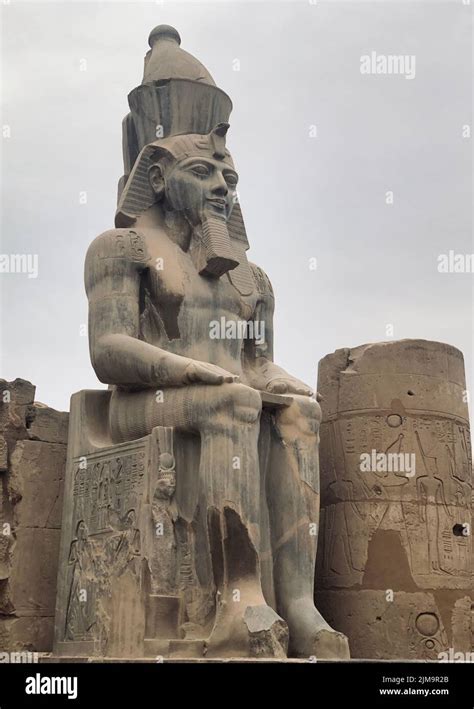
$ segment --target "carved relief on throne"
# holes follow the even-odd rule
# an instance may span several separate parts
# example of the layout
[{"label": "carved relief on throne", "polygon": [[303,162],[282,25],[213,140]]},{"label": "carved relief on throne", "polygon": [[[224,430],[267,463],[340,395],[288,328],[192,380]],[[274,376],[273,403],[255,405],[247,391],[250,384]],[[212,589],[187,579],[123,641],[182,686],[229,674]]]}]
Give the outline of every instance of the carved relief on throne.
[{"label": "carved relief on throne", "polygon": [[[78,456],[73,461],[73,489],[72,520],[73,538],[70,543],[68,562],[67,591],[65,618],[64,641],[96,641],[103,651],[114,635],[114,622],[120,622],[120,602],[122,579],[128,578],[127,584],[139,590],[141,582],[141,550],[140,513],[144,487],[147,456],[145,443],[138,442],[124,446],[119,446],[86,456]],[[115,621],[110,621],[112,605],[115,609]]]}]

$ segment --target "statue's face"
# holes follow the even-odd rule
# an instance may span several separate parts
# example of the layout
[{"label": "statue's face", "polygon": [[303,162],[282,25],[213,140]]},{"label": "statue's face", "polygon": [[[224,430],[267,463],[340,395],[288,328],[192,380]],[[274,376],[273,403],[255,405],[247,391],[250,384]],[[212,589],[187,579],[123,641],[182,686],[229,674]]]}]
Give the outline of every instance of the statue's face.
[{"label": "statue's face", "polygon": [[176,483],[175,479],[174,474],[169,475],[163,475],[158,479],[155,491],[155,496],[161,499],[166,499],[172,497],[175,491],[176,487]]},{"label": "statue's face", "polygon": [[174,210],[184,212],[191,222],[195,224],[202,220],[203,216],[215,216],[227,219],[230,215],[234,201],[234,196],[238,178],[237,173],[226,163],[210,157],[190,157],[179,161],[170,166],[164,173],[164,196],[168,207]]}]

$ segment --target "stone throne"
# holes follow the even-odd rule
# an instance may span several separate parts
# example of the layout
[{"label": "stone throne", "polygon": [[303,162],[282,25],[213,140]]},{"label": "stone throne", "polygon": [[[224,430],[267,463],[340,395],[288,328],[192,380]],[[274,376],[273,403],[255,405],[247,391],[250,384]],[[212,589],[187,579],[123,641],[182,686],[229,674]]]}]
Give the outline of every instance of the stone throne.
[{"label": "stone throne", "polygon": [[[107,391],[82,391],[72,396],[55,627],[55,654],[72,657],[288,657],[348,658],[347,638],[329,627],[313,605],[314,572],[319,514],[318,433],[321,411],[309,388],[273,363],[272,344],[273,289],[263,270],[247,261],[248,240],[236,192],[237,176],[225,139],[232,104],[202,65],[180,48],[179,34],[171,27],[161,26],[152,31],[142,84],[129,94],[130,111],[123,123],[124,176],[120,180],[115,227],[92,242],[86,258],[86,288],[89,300],[89,338],[92,363],[99,379],[110,386]],[[233,327],[245,322],[265,324],[266,338],[237,335],[217,342],[208,335],[210,322],[219,324],[222,314]]]},{"label": "stone throne", "polygon": [[[69,656],[156,657],[201,657],[210,615],[212,623],[218,607],[212,569],[201,561],[210,558],[209,538],[206,532],[206,521],[199,508],[199,438],[165,427],[156,427],[151,434],[131,442],[114,445],[107,425],[110,391],[87,390],[72,395],[58,591],[55,654]],[[261,485],[261,559],[262,583],[269,605],[275,607],[270,536],[265,492],[270,438],[276,435],[272,421],[274,409],[288,405],[288,398],[262,392],[263,406],[259,440]],[[255,657],[266,650],[265,628],[255,619],[253,630],[255,641]]]}]

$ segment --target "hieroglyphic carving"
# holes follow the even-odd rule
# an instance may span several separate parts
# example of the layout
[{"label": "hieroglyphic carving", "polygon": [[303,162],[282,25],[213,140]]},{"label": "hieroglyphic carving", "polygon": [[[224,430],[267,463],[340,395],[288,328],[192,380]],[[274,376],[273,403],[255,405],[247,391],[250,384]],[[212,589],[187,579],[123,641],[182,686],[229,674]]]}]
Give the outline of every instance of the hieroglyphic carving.
[{"label": "hieroglyphic carving", "polygon": [[124,230],[118,230],[111,235],[112,238],[115,243],[115,250],[118,256],[136,261],[142,261],[147,259],[147,253],[145,243],[141,234],[135,231],[122,229]]},{"label": "hieroglyphic carving", "polygon": [[411,612],[408,627],[408,635],[414,656],[420,659],[435,661],[439,659],[439,653],[443,651],[448,645],[448,637],[437,614],[432,612],[421,612],[423,613]]},{"label": "hieroglyphic carving", "polygon": [[73,490],[75,509],[82,512],[90,535],[112,530],[114,523],[114,519],[121,519],[125,511],[135,508],[138,498],[138,491],[142,486],[145,468],[145,451],[142,444],[141,449],[136,447],[130,451],[126,450],[120,455],[114,455],[115,451],[104,454],[94,454],[83,460],[79,457],[75,461],[74,484]]},{"label": "hieroglyphic carving", "polygon": [[[330,448],[330,456],[336,460],[335,441],[341,441],[346,469],[337,469],[337,479],[330,482],[323,491],[323,503],[326,503],[325,524],[324,576],[344,575],[344,585],[349,586],[360,582],[367,558],[368,542],[378,528],[395,529],[400,533],[414,576],[430,574],[469,575],[470,535],[452,535],[455,522],[469,522],[472,488],[469,482],[462,480],[470,461],[464,441],[469,440],[465,422],[422,416],[371,416],[364,414],[358,419],[332,421],[322,424],[337,432],[322,431],[322,439]],[[360,472],[360,453],[372,448],[385,452],[416,453],[416,472],[411,478],[403,472],[372,471]],[[402,432],[393,437],[390,433],[394,421],[399,420]],[[453,453],[455,449],[459,452],[456,459]]]},{"label": "hieroglyphic carving", "polygon": [[445,521],[453,516],[447,505],[445,493],[444,481],[439,476],[437,468],[437,458],[426,454],[421,443],[419,431],[415,430],[415,435],[425,472],[417,476],[416,480],[420,518],[424,525],[424,531],[428,541],[427,558],[429,563],[428,571],[452,573],[453,567],[453,553],[452,533]]}]

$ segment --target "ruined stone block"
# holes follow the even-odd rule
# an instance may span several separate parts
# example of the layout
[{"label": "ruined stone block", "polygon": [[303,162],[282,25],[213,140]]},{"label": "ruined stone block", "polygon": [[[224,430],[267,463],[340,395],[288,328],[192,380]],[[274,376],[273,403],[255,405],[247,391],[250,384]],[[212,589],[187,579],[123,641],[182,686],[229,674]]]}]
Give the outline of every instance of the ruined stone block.
[{"label": "ruined stone block", "polygon": [[0,597],[0,613],[14,614],[15,616],[32,615],[38,616],[47,615],[53,615],[56,596],[57,570],[60,534],[59,530],[49,529],[19,527],[14,532],[14,543],[11,549],[11,568],[9,578],[4,583]]},{"label": "ruined stone block", "polygon": [[31,404],[33,405],[36,388],[31,382],[17,377],[14,381],[10,382],[0,378],[0,403],[12,403],[18,406],[25,406]]},{"label": "ruined stone block", "polygon": [[0,480],[1,484],[0,503],[0,649],[7,651],[23,650],[50,651],[52,647],[62,504],[64,470],[66,458],[65,431],[68,415],[33,403],[35,388],[28,382],[18,379],[11,383],[2,381],[2,392],[8,395],[0,399]]},{"label": "ruined stone block", "polygon": [[54,616],[25,616],[19,617],[13,616],[0,618],[0,651],[4,651],[12,652],[25,650],[33,652],[48,652],[52,647],[54,627]]},{"label": "ruined stone block", "polygon": [[37,440],[45,442],[67,444],[69,414],[66,412],[60,412],[46,406],[34,404],[27,409],[27,421],[28,437],[33,440]]},{"label": "ruined stone block", "polygon": [[26,440],[17,442],[11,457],[11,462],[9,480],[9,489],[17,501],[14,507],[14,525],[24,527],[42,527],[59,529],[61,525],[62,501],[64,472],[66,460],[66,447],[62,445]]}]

